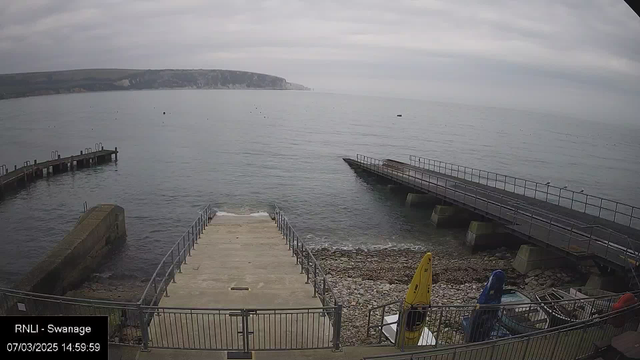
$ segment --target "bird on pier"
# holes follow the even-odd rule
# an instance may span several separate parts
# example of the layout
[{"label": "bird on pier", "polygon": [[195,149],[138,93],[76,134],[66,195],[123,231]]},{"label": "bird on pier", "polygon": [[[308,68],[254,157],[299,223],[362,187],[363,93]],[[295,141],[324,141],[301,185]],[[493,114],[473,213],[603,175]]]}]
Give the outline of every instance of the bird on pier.
[{"label": "bird on pier", "polygon": [[551,183],[552,182],[548,181],[543,185],[547,185],[547,186],[551,184]]},{"label": "bird on pier", "polygon": [[568,187],[568,185],[566,185],[562,187],[564,188],[562,189],[567,189]]},{"label": "bird on pier", "polygon": [[583,188],[578,192],[583,193],[584,192],[584,188]]}]

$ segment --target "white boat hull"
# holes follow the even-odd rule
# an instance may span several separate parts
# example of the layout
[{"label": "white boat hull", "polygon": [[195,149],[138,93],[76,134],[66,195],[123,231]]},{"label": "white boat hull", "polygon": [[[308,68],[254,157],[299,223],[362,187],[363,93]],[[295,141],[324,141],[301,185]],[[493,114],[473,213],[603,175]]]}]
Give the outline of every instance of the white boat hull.
[{"label": "white boat hull", "polygon": [[[383,322],[384,326],[382,327],[382,331],[385,336],[393,343],[395,343],[397,328],[398,315],[392,315],[384,317]],[[424,326],[418,345],[419,346],[436,345],[436,340],[432,333]]]}]

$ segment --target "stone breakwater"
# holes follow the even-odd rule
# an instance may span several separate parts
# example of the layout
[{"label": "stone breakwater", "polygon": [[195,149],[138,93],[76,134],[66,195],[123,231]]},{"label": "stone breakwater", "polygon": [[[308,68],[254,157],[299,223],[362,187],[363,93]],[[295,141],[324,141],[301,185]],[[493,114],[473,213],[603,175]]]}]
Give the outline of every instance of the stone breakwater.
[{"label": "stone breakwater", "polygon": [[[359,249],[349,250],[324,248],[314,250],[315,257],[320,262],[344,307],[342,340],[344,345],[358,345],[376,343],[377,337],[367,338],[366,333],[368,310],[372,307],[403,299],[417,267],[425,251],[398,249],[365,250]],[[432,305],[474,304],[493,270],[502,269],[507,277],[506,286],[518,288],[532,294],[545,288],[583,285],[588,277],[584,269],[566,268],[550,269],[543,271],[535,270],[526,275],[519,274],[511,265],[517,251],[502,248],[473,254],[456,251],[433,251],[433,276]]]}]

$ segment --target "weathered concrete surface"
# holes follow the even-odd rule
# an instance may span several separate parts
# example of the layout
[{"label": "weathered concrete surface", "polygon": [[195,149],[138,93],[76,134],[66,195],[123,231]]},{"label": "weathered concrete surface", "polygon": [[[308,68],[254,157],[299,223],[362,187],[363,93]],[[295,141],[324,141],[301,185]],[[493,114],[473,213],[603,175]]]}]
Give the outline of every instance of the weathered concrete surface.
[{"label": "weathered concrete surface", "polygon": [[620,292],[625,290],[626,285],[622,278],[618,276],[611,275],[595,274],[591,274],[587,282],[584,287],[594,289],[604,290],[612,292]]},{"label": "weathered concrete surface", "polygon": [[431,218],[431,222],[437,227],[454,227],[467,226],[467,225],[471,219],[471,215],[467,210],[454,206],[436,205],[432,213]]},{"label": "weathered concrete surface", "polygon": [[565,258],[556,254],[549,250],[531,245],[522,245],[519,250],[515,259],[514,258],[513,266],[518,272],[525,274],[532,270],[540,268],[547,268],[560,267],[564,265],[569,265],[572,263]]},{"label": "weathered concrete surface", "polygon": [[[168,287],[169,297],[163,297],[159,306],[168,307],[190,307],[228,309],[257,308],[261,309],[315,307],[321,307],[320,301],[313,297],[313,287],[305,283],[306,275],[300,274],[300,269],[273,221],[267,216],[239,216],[221,215],[214,218],[192,251],[192,256],[187,258],[187,264],[182,266],[182,273],[176,274],[175,281]],[[177,310],[154,318],[149,328],[151,343],[155,346],[186,348],[196,348],[201,344],[216,348],[237,348],[242,346],[237,333],[241,328],[241,318],[232,314],[238,311],[220,310],[198,311],[200,328],[189,330],[195,317]],[[252,334],[251,342],[259,346],[269,348],[319,346],[331,346],[332,333],[328,316],[320,316],[320,311],[308,315],[306,310],[260,312],[249,317]],[[163,328],[170,322],[183,324],[186,331],[176,336],[165,336]],[[232,287],[248,287],[250,290],[231,290]],[[311,339],[298,334],[314,334]]]},{"label": "weathered concrete surface", "polygon": [[80,283],[102,264],[107,256],[116,248],[126,241],[125,211],[122,207],[111,204],[101,204],[90,209],[81,217],[76,225],[67,236],[54,247],[44,259],[33,268],[16,284],[15,289],[41,293],[61,295]]},{"label": "weathered concrete surface", "polygon": [[505,246],[516,246],[523,243],[522,240],[506,232],[504,228],[500,224],[492,222],[471,221],[465,239],[465,244],[475,250],[480,249],[491,248]]}]

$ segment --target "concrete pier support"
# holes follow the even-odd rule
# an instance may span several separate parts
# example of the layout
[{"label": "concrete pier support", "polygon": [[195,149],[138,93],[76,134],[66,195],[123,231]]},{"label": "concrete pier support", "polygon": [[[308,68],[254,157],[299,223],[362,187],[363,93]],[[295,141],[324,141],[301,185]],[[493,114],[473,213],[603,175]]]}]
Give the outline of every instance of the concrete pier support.
[{"label": "concrete pier support", "polygon": [[454,227],[467,226],[470,220],[470,214],[465,210],[461,208],[453,206],[436,205],[431,216],[431,221],[435,226],[440,227]]},{"label": "concrete pier support", "polygon": [[466,245],[471,247],[473,249],[480,248],[499,247],[505,245],[506,239],[508,238],[508,234],[502,229],[500,225],[492,222],[470,221],[469,228],[465,240]]},{"label": "concrete pier support", "polygon": [[408,193],[406,197],[406,203],[405,201],[406,206],[411,207],[418,206],[431,205],[441,202],[436,196],[427,194],[413,193]]},{"label": "concrete pier support", "polygon": [[532,270],[542,268],[548,268],[561,267],[568,264],[567,259],[548,250],[543,248],[537,247],[533,245],[521,245],[513,264],[514,268],[521,273],[525,274]]},{"label": "concrete pier support", "polygon": [[625,282],[621,276],[598,274],[591,274],[587,282],[584,287],[586,288],[603,290],[613,292],[620,292],[625,290]]}]

